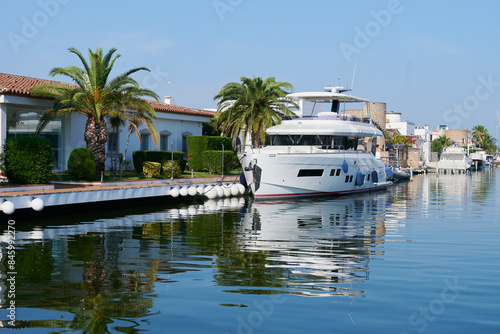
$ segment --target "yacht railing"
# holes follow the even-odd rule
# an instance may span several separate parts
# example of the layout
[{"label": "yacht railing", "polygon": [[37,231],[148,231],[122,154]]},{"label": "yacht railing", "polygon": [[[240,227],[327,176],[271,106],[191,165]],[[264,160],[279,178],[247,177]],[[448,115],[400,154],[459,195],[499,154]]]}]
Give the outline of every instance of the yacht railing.
[{"label": "yacht railing", "polygon": [[329,115],[319,115],[303,116],[299,117],[295,116],[285,116],[281,119],[283,120],[302,119],[307,120],[311,119],[328,120],[336,120],[345,121],[358,122],[370,124],[373,123],[371,119],[366,117],[360,118],[356,116],[345,114],[329,113]]},{"label": "yacht railing", "polygon": [[276,149],[269,154],[295,154],[304,153],[327,154],[335,153],[358,152],[365,152],[364,150],[354,149],[345,149],[343,145],[335,145],[333,146],[327,145],[266,145],[258,146],[252,145],[237,145],[237,153],[243,153],[248,152],[260,154],[260,150],[266,147],[270,146]]}]

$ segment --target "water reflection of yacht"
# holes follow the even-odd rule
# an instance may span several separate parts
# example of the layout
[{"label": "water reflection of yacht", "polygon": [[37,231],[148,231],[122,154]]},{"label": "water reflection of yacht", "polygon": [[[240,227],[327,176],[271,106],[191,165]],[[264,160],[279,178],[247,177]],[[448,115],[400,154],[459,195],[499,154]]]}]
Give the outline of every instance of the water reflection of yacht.
[{"label": "water reflection of yacht", "polygon": [[463,148],[459,147],[445,147],[439,161],[433,162],[426,161],[425,166],[430,170],[436,171],[440,170],[444,170],[463,171],[470,169],[472,162],[471,158],[467,154],[467,153]]},{"label": "water reflection of yacht", "polygon": [[388,203],[388,195],[384,193],[359,196],[351,196],[343,198],[310,200],[306,201],[252,202],[242,222],[240,233],[244,235],[241,241],[245,250],[269,252],[269,266],[288,272],[287,281],[292,288],[296,289],[298,294],[318,296],[346,294],[359,297],[364,291],[354,289],[343,283],[365,282],[369,276],[368,264],[371,258],[384,254],[379,248],[385,235],[385,208]]}]

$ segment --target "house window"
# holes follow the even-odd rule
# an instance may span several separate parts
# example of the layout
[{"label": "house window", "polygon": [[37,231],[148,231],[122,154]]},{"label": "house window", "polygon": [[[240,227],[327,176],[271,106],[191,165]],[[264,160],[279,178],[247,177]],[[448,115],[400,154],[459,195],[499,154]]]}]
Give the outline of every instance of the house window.
[{"label": "house window", "polygon": [[[10,107],[7,107],[6,118],[6,126],[7,128],[6,139],[13,138],[20,136],[34,135],[40,118],[45,111],[45,110]],[[64,156],[64,123],[61,117],[57,117],[49,122],[40,134],[40,136],[48,139],[51,147],[53,168],[57,170],[64,170],[66,160]]]},{"label": "house window", "polygon": [[142,133],[144,134],[141,134],[142,141],[141,144],[141,149],[142,151],[146,151],[149,150],[149,144],[150,134]]},{"label": "house window", "polygon": [[182,138],[182,151],[185,155],[186,154],[188,153],[187,144],[187,138],[188,137],[184,136]]},{"label": "house window", "polygon": [[109,152],[118,152],[118,142],[119,134],[117,133],[108,133],[107,150]]},{"label": "house window", "polygon": [[168,151],[169,149],[168,141],[169,137],[168,135],[161,134],[160,137],[160,150]]}]

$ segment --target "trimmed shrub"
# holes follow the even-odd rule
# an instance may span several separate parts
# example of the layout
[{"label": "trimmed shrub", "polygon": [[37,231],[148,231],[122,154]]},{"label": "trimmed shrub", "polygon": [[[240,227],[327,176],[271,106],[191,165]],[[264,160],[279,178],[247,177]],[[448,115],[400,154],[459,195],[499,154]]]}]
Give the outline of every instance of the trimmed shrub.
[{"label": "trimmed shrub", "polygon": [[[171,160],[171,151],[133,151],[132,156],[133,154],[133,159],[134,167],[137,173],[141,173],[143,170],[143,162],[148,161],[157,162],[161,164],[164,161]],[[174,152],[174,161],[177,161],[181,169],[181,170],[185,170],[186,162],[184,159],[184,152]]]},{"label": "trimmed shrub", "polygon": [[5,174],[10,182],[21,184],[41,184],[50,182],[53,167],[51,147],[49,141],[43,137],[27,136],[21,136],[19,137],[7,139],[3,147],[4,152],[1,157]]},{"label": "trimmed shrub", "polygon": [[161,174],[161,164],[157,162],[155,162],[147,161],[143,163],[143,174],[148,178],[158,178]]},{"label": "trimmed shrub", "polygon": [[[212,174],[222,174],[222,151],[205,151],[202,155],[205,162],[206,169]],[[233,150],[228,151],[224,151],[224,174],[228,174],[232,170],[235,165],[237,161],[237,157]]]},{"label": "trimmed shrub", "polygon": [[88,180],[96,176],[96,167],[95,158],[93,153],[90,149],[84,148],[75,148],[70,154],[68,161],[68,173],[75,178],[79,180]]},{"label": "trimmed shrub", "polygon": [[[172,173],[172,161],[164,161],[162,164],[162,175],[170,178]],[[181,168],[180,167],[177,161],[174,161],[173,171],[174,177],[175,178],[179,178],[182,174]]]},{"label": "trimmed shrub", "polygon": [[195,171],[202,171],[207,170],[204,161],[203,156],[203,152],[207,151],[216,150],[222,150],[222,145],[224,145],[224,151],[232,151],[232,142],[231,138],[227,137],[215,136],[188,136],[187,139],[188,154],[189,168]]}]

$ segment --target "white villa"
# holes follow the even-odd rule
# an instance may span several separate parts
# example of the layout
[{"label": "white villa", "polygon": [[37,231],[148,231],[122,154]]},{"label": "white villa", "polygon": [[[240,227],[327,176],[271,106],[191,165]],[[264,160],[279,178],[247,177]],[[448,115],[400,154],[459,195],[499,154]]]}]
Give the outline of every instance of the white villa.
[{"label": "white villa", "polygon": [[[52,100],[37,98],[33,97],[29,91],[34,86],[52,81],[16,75],[0,73],[0,151],[7,138],[23,135],[34,134],[40,117],[46,110],[52,106]],[[132,134],[125,159],[132,161],[132,152],[136,150],[170,150],[187,152],[186,137],[192,135],[202,135],[202,123],[207,122],[216,114],[212,111],[196,109],[178,106],[168,103],[161,103],[154,101],[149,101],[156,111],[156,125],[160,138],[160,144],[156,148],[147,129],[143,126],[139,128],[142,138],[142,143],[140,143],[135,133]],[[49,139],[53,152],[54,170],[62,171],[67,169],[67,161],[71,152],[74,148],[87,146],[83,136],[86,119],[84,115],[75,114],[68,117],[58,118],[49,123],[41,135]],[[111,137],[117,138],[118,145],[112,145],[113,141],[108,140],[106,151],[107,158],[106,169],[111,165],[111,156],[115,149],[120,153],[124,152],[128,135],[128,125],[120,127],[119,132],[115,135],[108,121],[108,131]],[[170,102],[172,97],[167,97],[166,102]],[[134,167],[131,162],[129,168]]]},{"label": "white villa", "polygon": [[386,128],[389,129],[393,129],[398,130],[399,134],[407,136],[408,135],[415,135],[415,125],[413,122],[403,121],[401,119],[401,113],[397,112],[388,112],[390,113],[386,113]]}]

